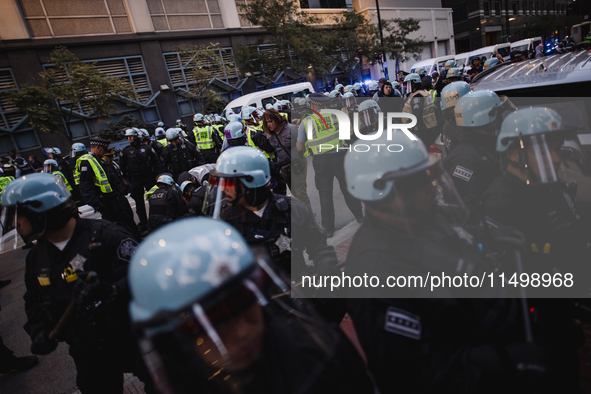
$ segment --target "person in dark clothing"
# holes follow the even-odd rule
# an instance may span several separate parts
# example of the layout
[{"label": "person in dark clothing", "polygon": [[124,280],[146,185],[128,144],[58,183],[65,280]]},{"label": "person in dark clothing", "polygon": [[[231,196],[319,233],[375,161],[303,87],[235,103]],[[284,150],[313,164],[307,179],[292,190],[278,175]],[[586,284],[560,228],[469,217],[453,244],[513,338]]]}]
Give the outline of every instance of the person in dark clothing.
[{"label": "person in dark clothing", "polygon": [[[463,129],[456,124],[454,109],[459,99],[471,91],[469,84],[463,81],[455,81],[445,86],[441,92],[441,96],[438,97],[441,110],[441,118],[444,123],[441,135],[441,139],[445,147],[445,151],[443,156],[444,162],[447,154],[452,150],[455,145],[462,130]],[[455,69],[450,69],[448,74],[453,74]]]},{"label": "person in dark clothing", "polygon": [[[187,393],[228,393],[232,392],[265,394],[286,393],[320,394],[327,392],[373,394],[375,389],[359,356],[340,330],[322,323],[304,300],[293,301],[287,284],[267,256],[259,251],[252,251],[239,232],[227,223],[209,218],[193,218],[173,223],[151,235],[139,249],[130,269],[130,283],[133,299],[130,311],[142,344],[148,345],[152,353],[144,355],[147,360],[157,357],[159,364],[151,363],[162,392]],[[167,276],[160,275],[166,270]]]},{"label": "person in dark clothing", "polygon": [[34,356],[16,357],[10,349],[5,346],[0,336],[0,374],[4,374],[14,370],[21,371],[27,370],[33,367],[38,364],[38,357]]},{"label": "person in dark clothing", "polygon": [[25,159],[21,157],[17,157],[14,161],[15,164],[18,170],[19,170],[17,174],[20,176],[31,174],[36,172],[31,166],[29,163],[27,163]]},{"label": "person in dark clothing", "polygon": [[[481,393],[537,391],[544,388],[547,357],[542,346],[525,342],[517,301],[503,296],[503,289],[496,289],[478,294],[496,298],[453,298],[463,294],[463,290],[451,287],[430,290],[419,286],[401,286],[397,287],[349,287],[349,297],[366,297],[350,299],[349,311],[375,381],[381,393],[392,391],[392,371],[405,377],[396,382],[396,389],[403,392],[440,392]],[[346,155],[345,165],[348,187],[353,196],[365,202],[366,219],[354,237],[347,257],[345,274],[349,276],[368,274],[377,275],[384,281],[389,277],[432,275],[463,275],[468,272],[476,276],[493,268],[477,247],[474,236],[461,225],[467,215],[446,172],[437,158],[429,154],[422,141],[411,141],[402,133],[394,133],[390,141],[383,135],[373,143],[404,143],[405,150],[395,153],[382,151],[374,155],[359,155],[353,150]]]},{"label": "person in dark clothing", "polygon": [[456,124],[461,131],[454,141],[454,146],[443,161],[444,168],[452,177],[455,187],[463,201],[470,211],[473,218],[479,221],[475,211],[482,195],[494,180],[501,175],[498,155],[495,150],[496,142],[495,132],[500,127],[502,102],[494,92],[487,90],[469,92],[460,98],[454,108],[454,112],[463,116],[455,116]]},{"label": "person in dark clothing", "polygon": [[[15,226],[19,234],[27,244],[38,241],[27,255],[25,277],[26,292],[24,296],[27,321],[24,327],[32,340],[31,353],[42,355],[50,354],[62,340],[67,343],[77,371],[76,384],[82,393],[123,393],[123,372],[132,372],[141,377],[142,373],[137,364],[140,360],[130,329],[128,311],[129,293],[127,279],[128,264],[138,244],[132,234],[124,228],[108,221],[80,219],[77,214],[77,208],[67,188],[52,175],[44,174],[35,174],[14,181],[9,187],[9,192],[2,195],[2,206],[5,211],[3,227]],[[10,211],[16,219],[8,220]],[[58,321],[64,322],[63,326],[58,326]]]},{"label": "person in dark clothing", "polygon": [[169,143],[163,150],[162,158],[167,170],[172,173],[175,180],[179,177],[181,173],[197,166],[204,164],[203,158],[195,145],[188,141],[181,140],[177,129],[172,128],[167,130],[166,134],[167,140]]},{"label": "person in dark clothing", "polygon": [[155,151],[149,146],[141,143],[141,139],[140,130],[131,128],[126,130],[125,134],[130,144],[121,150],[120,162],[121,170],[126,178],[130,181],[131,191],[131,196],[136,203],[136,212],[139,219],[138,228],[141,233],[147,230],[147,216],[144,201],[144,193],[154,185],[155,175],[160,173],[161,167],[159,157]]},{"label": "person in dark clothing", "polygon": [[483,66],[481,63],[481,59],[477,57],[472,60],[471,64],[471,68],[467,73],[469,78],[472,79],[479,73],[483,71]]},{"label": "person in dark clothing", "polygon": [[91,153],[79,157],[76,163],[75,174],[75,182],[79,188],[82,199],[89,205],[101,213],[103,219],[126,226],[135,234],[139,234],[134,219],[132,209],[125,195],[126,185],[116,181],[118,178],[114,168],[102,159],[108,148],[110,141],[98,138],[94,138],[90,140],[91,146]]},{"label": "person in dark clothing", "polygon": [[168,175],[160,175],[157,180],[158,189],[149,195],[150,216],[148,222],[148,230],[152,232],[162,225],[169,223],[189,213],[181,195],[174,187],[174,180]]},{"label": "person in dark clothing", "polygon": [[43,165],[38,161],[35,155],[31,155],[30,157],[29,155],[29,163],[32,168],[37,172],[41,172],[42,170]]}]

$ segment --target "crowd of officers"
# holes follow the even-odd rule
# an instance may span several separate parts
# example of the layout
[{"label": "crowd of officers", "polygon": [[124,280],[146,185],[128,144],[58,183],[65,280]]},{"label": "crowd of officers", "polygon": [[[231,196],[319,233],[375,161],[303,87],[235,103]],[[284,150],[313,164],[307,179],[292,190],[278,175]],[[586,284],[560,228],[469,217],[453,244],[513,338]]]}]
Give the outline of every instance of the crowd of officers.
[{"label": "crowd of officers", "polygon": [[[49,354],[61,340],[68,343],[77,369],[77,385],[84,394],[122,392],[122,372],[134,372],[145,384],[146,392],[264,393],[515,392],[579,392],[577,349],[583,344],[582,330],[573,322],[585,321],[584,302],[568,299],[516,299],[496,289],[485,298],[454,298],[453,288],[436,298],[418,288],[411,298],[395,298],[380,288],[345,299],[320,288],[311,300],[297,299],[302,274],[323,276],[383,272],[393,275],[419,275],[433,270],[463,275],[507,269],[518,249],[525,272],[575,272],[590,261],[590,227],[576,202],[577,185],[562,178],[565,167],[587,179],[589,168],[576,135],[555,111],[541,107],[515,110],[510,101],[490,91],[472,91],[451,62],[434,86],[418,74],[407,74],[402,94],[394,82],[381,81],[367,93],[353,85],[336,87],[336,93],[315,93],[266,109],[247,106],[225,118],[195,114],[193,131],[180,123],[166,130],[160,124],[153,137],[136,127],[124,130],[129,143],[116,157],[107,140],[91,138],[89,154],[80,146],[72,146],[71,175],[58,156],[45,161],[46,174],[32,174],[7,183],[2,196],[3,232],[15,228],[31,250],[27,257],[25,307],[33,354]],[[335,250],[326,243],[336,230],[333,185],[335,177],[349,209],[361,226],[354,237],[344,266],[339,266]],[[378,133],[382,112],[405,112],[416,116],[413,141],[403,132]],[[315,219],[307,193],[307,162],[310,155],[320,199],[320,223]],[[337,325],[348,311],[365,356],[365,362]],[[373,144],[401,144],[403,151],[364,154],[355,148],[366,141],[360,135],[373,137]],[[318,115],[322,109],[340,109],[351,116],[351,139],[340,139],[337,115]],[[78,217],[76,198],[100,211],[103,220],[89,220]],[[440,135],[448,152],[443,162],[427,150]],[[136,202],[137,226],[126,196],[129,192]]]}]

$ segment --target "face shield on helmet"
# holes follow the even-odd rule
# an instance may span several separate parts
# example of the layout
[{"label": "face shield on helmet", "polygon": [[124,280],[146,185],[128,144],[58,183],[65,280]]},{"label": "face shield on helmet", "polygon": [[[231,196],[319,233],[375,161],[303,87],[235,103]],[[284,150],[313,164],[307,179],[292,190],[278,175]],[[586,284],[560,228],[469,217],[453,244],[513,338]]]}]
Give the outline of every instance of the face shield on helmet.
[{"label": "face shield on helmet", "polygon": [[[237,146],[223,152],[219,157],[216,163],[216,168],[209,173],[208,186],[206,200],[206,204],[209,209],[208,215],[218,219],[222,205],[227,204],[234,206],[260,207],[267,201],[270,191],[271,174],[269,161],[261,150],[247,146]],[[246,210],[233,210],[233,212],[242,215]]]},{"label": "face shield on helmet", "polygon": [[359,140],[353,144],[353,149],[346,154],[344,166],[348,190],[352,196],[366,203],[368,208],[378,213],[383,220],[398,230],[400,234],[415,239],[432,237],[430,230],[439,219],[452,224],[463,224],[467,218],[467,211],[457,192],[451,179],[444,170],[440,160],[430,154],[420,140],[410,140],[404,133],[394,132],[390,141],[385,133],[371,143],[383,145],[388,148],[378,151],[367,151],[355,147],[365,141]]},{"label": "face shield on helmet", "polygon": [[343,95],[343,101],[345,105],[345,107],[349,108],[353,108],[355,105],[356,104],[354,95],[350,92],[348,92]]},{"label": "face shield on helmet", "polygon": [[138,248],[130,264],[129,280],[132,297],[130,313],[142,355],[159,391],[166,394],[199,392],[240,393],[258,392],[257,387],[266,387],[271,392],[306,393],[323,373],[336,353],[338,335],[324,324],[304,300],[298,299],[288,285],[288,281],[263,254],[253,253],[237,231],[226,223],[206,218],[195,218],[172,223],[150,235]]},{"label": "face shield on helmet", "polygon": [[561,181],[567,183],[574,179],[591,176],[590,164],[585,152],[581,145],[575,130],[569,130],[564,127],[562,117],[555,111],[548,108],[534,107],[519,110],[507,116],[503,122],[500,133],[497,139],[497,149],[501,154],[501,165],[503,170],[516,176],[527,184],[550,184]]},{"label": "face shield on helmet", "polygon": [[52,159],[47,159],[49,160],[45,160],[43,166],[43,172],[46,173],[50,173],[50,174],[57,169],[58,165],[57,161]]},{"label": "face shield on helmet", "polygon": [[365,100],[359,105],[358,109],[359,129],[366,129],[370,128],[372,132],[375,131],[379,122],[380,106],[375,101],[371,100]]}]

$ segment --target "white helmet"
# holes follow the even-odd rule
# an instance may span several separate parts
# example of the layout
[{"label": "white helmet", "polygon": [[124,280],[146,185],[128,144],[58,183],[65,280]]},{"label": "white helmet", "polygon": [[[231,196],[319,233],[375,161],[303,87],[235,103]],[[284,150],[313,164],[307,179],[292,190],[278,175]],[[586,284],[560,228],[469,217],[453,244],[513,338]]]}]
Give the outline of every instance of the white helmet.
[{"label": "white helmet", "polygon": [[158,122],[157,126],[160,127],[164,127],[164,123],[162,122]]},{"label": "white helmet", "polygon": [[135,136],[138,137],[140,136],[141,132],[140,130],[134,127],[133,128],[129,128],[125,130],[125,137]]},{"label": "white helmet", "polygon": [[194,122],[198,122],[203,121],[204,116],[202,115],[204,114],[198,113],[193,116],[193,120]]},{"label": "white helmet", "polygon": [[155,136],[159,139],[161,139],[161,137],[165,137],[166,132],[165,131],[162,127],[159,127],[155,129]]}]

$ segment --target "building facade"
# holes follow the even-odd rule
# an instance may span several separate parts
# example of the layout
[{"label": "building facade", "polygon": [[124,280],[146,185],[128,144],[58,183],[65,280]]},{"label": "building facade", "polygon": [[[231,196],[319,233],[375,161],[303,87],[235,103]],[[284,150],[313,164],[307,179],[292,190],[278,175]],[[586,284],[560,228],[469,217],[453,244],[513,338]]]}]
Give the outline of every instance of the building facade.
[{"label": "building facade", "polygon": [[526,31],[527,26],[536,23],[544,16],[562,16],[567,14],[567,0],[539,0],[535,1],[523,0],[442,0],[443,6],[453,9],[453,21],[454,37],[457,53],[468,52],[486,46],[498,44],[510,41],[514,42],[528,37]]},{"label": "building facade", "polygon": [[[119,113],[107,120],[94,117],[81,107],[76,112],[71,129],[75,141],[86,142],[109,122],[115,121],[126,114],[153,124],[163,120],[166,126],[172,126],[179,117],[187,124],[192,124],[192,115],[200,110],[198,102],[190,99],[186,93],[191,85],[189,60],[182,56],[178,48],[185,45],[205,46],[214,43],[218,44],[220,57],[226,65],[235,63],[233,55],[238,45],[253,45],[263,31],[252,26],[240,16],[239,4],[247,4],[245,0],[0,0],[0,92],[38,83],[38,73],[50,66],[50,53],[56,47],[65,46],[83,61],[95,63],[97,68],[109,75],[125,78],[134,84],[139,100],[118,103]],[[382,19],[415,17],[421,20],[421,30],[416,34],[424,36],[427,43],[423,52],[423,58],[454,52],[451,23],[451,10],[442,10],[440,0],[390,1],[380,3]],[[0,96],[0,155],[13,150],[25,156],[40,152],[41,147],[56,146],[67,152],[69,142],[65,137],[55,134],[37,132],[28,126],[25,116],[9,106],[5,99]],[[307,77],[293,73],[273,75],[274,85],[266,86],[259,83],[256,78],[237,73],[229,75],[224,68],[208,70],[211,77],[210,87],[231,100],[243,94],[287,83],[303,82]],[[375,0],[301,0],[302,9],[322,17],[327,23],[342,11],[354,9],[367,14],[376,23]],[[380,77],[378,69],[372,71],[372,77]],[[334,73],[339,73],[336,59]],[[318,80],[318,85],[321,90],[324,83]]]}]

